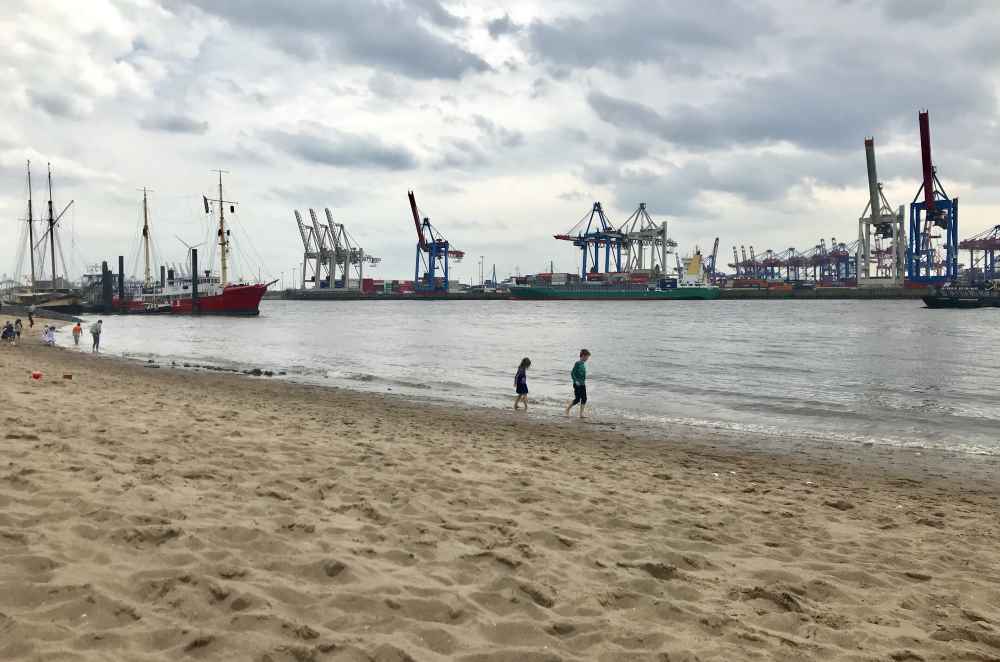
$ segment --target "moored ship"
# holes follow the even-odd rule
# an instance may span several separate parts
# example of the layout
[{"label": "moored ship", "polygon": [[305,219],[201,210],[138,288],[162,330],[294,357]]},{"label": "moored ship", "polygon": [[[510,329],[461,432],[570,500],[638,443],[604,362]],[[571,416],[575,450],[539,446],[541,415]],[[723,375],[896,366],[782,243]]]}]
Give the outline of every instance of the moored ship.
[{"label": "moored ship", "polygon": [[578,283],[533,285],[515,285],[510,287],[510,296],[515,299],[552,300],[704,300],[717,299],[721,296],[719,288],[706,282],[704,277],[702,260],[700,252],[688,259],[684,273],[680,278],[661,278],[654,284],[650,282],[634,282],[592,281],[584,280]]},{"label": "moored ship", "polygon": [[214,276],[209,269],[199,274],[195,259],[190,260],[190,275],[175,275],[171,269],[168,275],[162,269],[159,283],[152,279],[150,264],[150,234],[147,198],[145,190],[143,197],[143,226],[142,230],[144,265],[144,278],[140,292],[135,296],[122,301],[115,297],[111,303],[118,312],[130,314],[204,314],[246,316],[255,316],[259,314],[259,304],[271,283],[233,283],[229,281],[228,257],[230,248],[229,231],[226,227],[225,206],[230,204],[230,210],[234,212],[236,203],[224,200],[222,184],[222,171],[219,171],[219,199],[203,198],[206,213],[210,213],[210,203],[218,204],[218,227],[217,234],[221,265],[220,276]]}]

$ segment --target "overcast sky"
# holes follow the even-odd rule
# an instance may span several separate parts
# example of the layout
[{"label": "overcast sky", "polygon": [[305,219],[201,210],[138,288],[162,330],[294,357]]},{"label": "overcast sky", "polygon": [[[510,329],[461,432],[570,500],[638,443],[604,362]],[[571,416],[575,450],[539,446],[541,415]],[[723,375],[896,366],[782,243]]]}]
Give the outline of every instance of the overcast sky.
[{"label": "overcast sky", "polygon": [[997,108],[1000,56],[1000,9],[990,0],[677,1],[299,0],[89,0],[85,3],[5,0],[0,7],[0,113],[0,272],[13,273],[26,209],[24,161],[32,159],[37,212],[44,209],[44,163],[53,163],[55,211],[76,200],[64,217],[63,244],[74,278],[89,264],[124,253],[135,264],[143,185],[148,187],[159,260],[182,261],[185,249],[175,236],[194,244],[207,236],[200,195],[214,192],[213,168],[226,168],[227,197],[240,202],[234,235],[240,245],[239,274],[289,277],[303,250],[291,210],[330,207],[369,253],[384,257],[376,277],[412,277],[415,237],[405,192],[413,188],[421,209],[452,243],[470,256],[456,271],[468,281],[481,254],[500,274],[578,268],[572,248],[551,238],[573,226],[596,199],[620,222],[643,200],[655,219],[668,218],[682,253],[721,237],[723,257],[736,245],[808,249],[821,237],[853,240],[867,196],[863,139],[874,134],[880,175],[891,204],[909,204],[920,182],[917,110],[930,109],[934,160],[948,193],[961,198],[960,235],[967,236],[1000,222],[1000,129]]}]

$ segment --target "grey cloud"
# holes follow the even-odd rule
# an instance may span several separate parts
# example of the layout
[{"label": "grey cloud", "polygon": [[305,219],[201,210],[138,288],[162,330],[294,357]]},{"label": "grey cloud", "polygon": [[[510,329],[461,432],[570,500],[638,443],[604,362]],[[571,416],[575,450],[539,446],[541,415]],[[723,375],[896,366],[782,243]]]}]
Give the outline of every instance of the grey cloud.
[{"label": "grey cloud", "polygon": [[[466,73],[487,71],[491,68],[482,58],[461,46],[436,34],[414,19],[414,12],[407,6],[373,0],[339,0],[333,3],[322,0],[298,0],[292,3],[280,4],[265,0],[191,0],[205,11],[225,18],[234,23],[268,34],[279,47],[298,57],[311,58],[314,49],[322,49],[355,62],[385,69],[416,79],[457,79]],[[455,27],[462,22],[434,0],[420,0],[416,4],[417,13],[442,29]]]},{"label": "grey cloud", "polygon": [[517,32],[521,27],[513,22],[508,12],[504,16],[487,21],[486,26],[489,33],[493,39],[497,39],[504,35]]},{"label": "grey cloud", "polygon": [[440,27],[453,29],[464,25],[465,20],[451,13],[437,0],[409,0],[409,5],[415,8],[434,24]]},{"label": "grey cloud", "polygon": [[587,95],[587,102],[601,120],[620,128],[633,129],[666,137],[671,132],[668,121],[653,109],[643,104],[625,99],[610,96],[601,92],[593,91]]},{"label": "grey cloud", "polygon": [[139,121],[139,125],[142,129],[161,131],[172,133],[201,135],[208,131],[209,125],[207,121],[200,121],[184,114],[163,114],[148,116]]},{"label": "grey cloud", "polygon": [[552,85],[550,83],[547,78],[539,77],[532,82],[529,95],[534,100],[546,95]]},{"label": "grey cloud", "polygon": [[519,146],[524,143],[524,134],[520,131],[514,130],[510,130],[498,125],[491,120],[481,115],[475,115],[473,119],[476,126],[495,143],[500,146],[509,148]]},{"label": "grey cloud", "polygon": [[619,160],[628,161],[637,160],[645,157],[649,151],[649,145],[648,141],[632,138],[624,137],[617,139],[611,151],[611,155]]},{"label": "grey cloud", "polygon": [[508,129],[481,115],[473,115],[473,123],[479,133],[478,138],[451,137],[444,140],[440,155],[436,162],[436,167],[456,169],[474,169],[487,166],[499,152],[522,146],[525,141],[524,134],[520,131]]},{"label": "grey cloud", "polygon": [[392,170],[406,170],[415,168],[418,164],[415,156],[407,147],[385,144],[378,136],[352,134],[326,127],[303,127],[299,133],[280,130],[261,131],[261,138],[272,146],[288,154],[307,162],[338,167],[359,167]]},{"label": "grey cloud", "polygon": [[560,17],[548,22],[536,21],[527,28],[527,44],[531,51],[544,61],[556,66],[566,67],[628,69],[638,64],[651,62],[692,71],[700,69],[698,53],[704,51],[738,51],[770,28],[770,15],[765,9],[752,3],[723,0],[712,3],[711,11],[696,3],[680,3],[663,0],[627,0],[608,10],[586,17]]},{"label": "grey cloud", "polygon": [[[908,60],[870,62],[866,56],[841,52],[816,65],[805,64],[789,72],[746,79],[718,100],[699,106],[675,104],[658,111],[644,104],[598,92],[589,93],[587,103],[602,120],[619,128],[651,135],[680,146],[691,148],[722,148],[737,145],[763,145],[785,141],[808,149],[851,149],[864,134],[879,133],[886,135],[897,129],[910,135],[914,127],[916,110],[928,103],[927,84],[919,63]],[[935,77],[933,114],[946,124],[972,117],[977,124],[993,114],[996,103],[985,78],[974,72],[949,69],[947,75]],[[892,94],[871,94],[875,90],[892,90]]]},{"label": "grey cloud", "polygon": [[79,118],[82,114],[76,102],[71,96],[57,92],[43,91],[30,91],[29,98],[31,103],[38,106],[51,116],[63,118]]},{"label": "grey cloud", "polygon": [[[840,189],[852,186],[862,189],[867,183],[863,148],[859,143],[856,152],[832,155],[814,151],[790,153],[773,151],[753,152],[736,152],[707,159],[693,159],[681,164],[667,163],[655,168],[643,167],[620,167],[609,164],[586,164],[583,173],[584,180],[592,184],[610,187],[615,193],[617,206],[624,208],[639,201],[646,201],[652,210],[682,216],[704,216],[710,212],[704,201],[716,193],[732,195],[754,204],[781,205],[793,189],[811,190],[814,184]],[[880,159],[880,165],[887,165],[885,182],[907,164],[896,159]],[[917,164],[910,163],[909,172],[916,176],[918,172]],[[865,201],[859,197],[858,204],[862,208]]]},{"label": "grey cloud", "polygon": [[410,94],[412,90],[412,86],[409,82],[405,80],[382,71],[377,71],[369,78],[368,85],[370,91],[377,96],[387,99],[398,99],[406,96]]},{"label": "grey cloud", "polygon": [[487,165],[489,160],[485,152],[478,143],[462,138],[449,138],[444,141],[444,146],[440,155],[435,164],[437,167],[455,169],[472,169]]},{"label": "grey cloud", "polygon": [[988,6],[995,6],[992,0],[951,0],[945,3],[938,0],[886,0],[882,6],[887,18],[893,21],[922,21],[929,20],[951,22],[965,18]]}]

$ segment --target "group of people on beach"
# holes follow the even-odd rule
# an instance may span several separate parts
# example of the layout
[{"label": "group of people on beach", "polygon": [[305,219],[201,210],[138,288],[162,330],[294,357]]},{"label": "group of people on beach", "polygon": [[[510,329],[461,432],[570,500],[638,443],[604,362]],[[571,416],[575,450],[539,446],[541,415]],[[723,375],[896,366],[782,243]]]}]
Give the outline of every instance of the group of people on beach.
[{"label": "group of people on beach", "polygon": [[[0,341],[13,345],[19,345],[23,330],[23,323],[19,317],[14,321],[7,320],[0,332]],[[103,321],[99,320],[90,326],[89,330],[92,337],[92,353],[98,353],[100,348],[100,340],[103,329]],[[42,329],[40,340],[45,346],[52,346],[56,344],[55,326],[45,325]],[[82,324],[78,322],[72,327],[71,331],[75,346],[79,346],[83,331]],[[29,328],[34,328],[34,319],[33,310],[28,311]]]},{"label": "group of people on beach", "polygon": [[[587,369],[586,364],[592,353],[587,349],[580,349],[579,360],[575,362],[570,373],[575,398],[565,408],[565,415],[569,416],[573,407],[579,405],[579,418],[586,418],[585,412],[587,401],[586,379],[587,375]],[[514,405],[514,410],[518,410],[522,405],[526,412],[528,405],[527,371],[531,365],[531,358],[525,357],[521,362],[515,374],[514,383],[516,394]]]},{"label": "group of people on beach", "polygon": [[9,320],[4,324],[0,337],[1,341],[18,346],[23,329],[23,325],[20,319],[18,318],[13,323]]}]

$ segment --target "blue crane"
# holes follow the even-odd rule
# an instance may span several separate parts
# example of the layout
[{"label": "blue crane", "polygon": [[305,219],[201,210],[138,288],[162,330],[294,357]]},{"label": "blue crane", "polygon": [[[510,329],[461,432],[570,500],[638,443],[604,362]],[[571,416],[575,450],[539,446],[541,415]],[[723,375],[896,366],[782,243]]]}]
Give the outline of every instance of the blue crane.
[{"label": "blue crane", "polygon": [[611,273],[614,265],[614,272],[623,272],[622,257],[623,233],[612,225],[605,215],[600,202],[594,202],[592,210],[564,234],[553,235],[556,239],[570,241],[582,251],[581,277],[586,278],[588,273],[596,273],[600,272],[601,254],[603,249],[604,273]]},{"label": "blue crane", "polygon": [[416,292],[429,293],[442,292],[447,293],[449,286],[449,257],[458,262],[464,257],[464,252],[451,248],[449,243],[431,224],[428,217],[421,218],[413,191],[408,191],[408,197],[418,239],[416,250],[414,288]]}]

